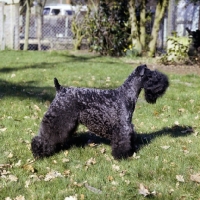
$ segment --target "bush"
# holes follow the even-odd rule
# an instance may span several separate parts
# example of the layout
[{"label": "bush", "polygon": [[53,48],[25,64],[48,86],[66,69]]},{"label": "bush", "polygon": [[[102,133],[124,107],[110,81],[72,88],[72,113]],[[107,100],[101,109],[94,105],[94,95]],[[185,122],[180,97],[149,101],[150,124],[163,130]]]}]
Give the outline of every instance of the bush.
[{"label": "bush", "polygon": [[137,49],[134,48],[134,46],[130,45],[129,44],[128,49],[124,49],[125,54],[127,57],[132,58],[137,57],[139,54],[137,50]]},{"label": "bush", "polygon": [[161,57],[161,62],[165,64],[185,63],[189,59],[188,54],[189,48],[191,41],[191,39],[187,37],[170,36],[172,37],[168,37],[167,42],[167,53]]},{"label": "bush", "polygon": [[121,56],[125,54],[123,49],[127,48],[129,43],[127,38],[129,38],[130,34],[130,27],[128,23],[129,17],[128,6],[128,2],[127,0],[120,2],[116,1],[108,2],[108,4],[105,0],[101,0],[99,5],[97,11],[93,13],[90,11],[93,16],[87,19],[87,33],[89,42],[89,46],[90,50],[98,52],[102,55]]}]

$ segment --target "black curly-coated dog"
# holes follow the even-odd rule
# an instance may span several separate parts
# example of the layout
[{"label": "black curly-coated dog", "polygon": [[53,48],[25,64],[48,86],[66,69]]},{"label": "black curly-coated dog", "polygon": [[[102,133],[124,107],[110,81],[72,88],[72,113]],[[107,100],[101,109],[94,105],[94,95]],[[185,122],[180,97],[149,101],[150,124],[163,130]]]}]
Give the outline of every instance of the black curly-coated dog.
[{"label": "black curly-coated dog", "polygon": [[100,136],[111,140],[112,150],[112,154],[115,159],[128,158],[126,157],[131,156],[136,149],[136,135],[132,121],[132,117],[138,97],[142,89],[144,88],[145,94],[145,98],[148,103],[156,103],[157,98],[164,94],[169,84],[167,76],[157,71],[151,71],[145,64],[137,67],[122,85],[116,89],[108,89],[108,90],[88,88],[64,87],[61,86],[55,77],[54,82],[56,89],[56,95],[48,110],[42,120],[39,134],[32,139],[31,147],[34,158],[40,158],[52,155],[69,140],[70,136],[76,131],[78,124],[83,124],[92,132]]}]

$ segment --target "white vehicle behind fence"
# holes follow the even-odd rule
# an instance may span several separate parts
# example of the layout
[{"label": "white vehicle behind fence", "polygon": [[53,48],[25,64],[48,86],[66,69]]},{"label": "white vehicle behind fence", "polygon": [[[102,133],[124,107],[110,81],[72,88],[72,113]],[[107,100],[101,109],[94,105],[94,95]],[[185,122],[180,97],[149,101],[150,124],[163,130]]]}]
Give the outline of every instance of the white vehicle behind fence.
[{"label": "white vehicle behind fence", "polygon": [[56,37],[72,37],[71,23],[75,15],[77,20],[78,19],[81,20],[87,11],[87,6],[73,6],[69,4],[63,4],[61,5],[53,5],[45,6],[43,10],[44,21],[43,19],[44,27],[43,36],[49,37],[50,35]]},{"label": "white vehicle behind fence", "polygon": [[67,16],[71,16],[75,14],[85,14],[87,11],[87,6],[73,6],[69,4],[63,4],[61,5],[53,5],[45,6],[43,11],[43,15],[48,16],[48,15],[53,16],[58,15]]}]

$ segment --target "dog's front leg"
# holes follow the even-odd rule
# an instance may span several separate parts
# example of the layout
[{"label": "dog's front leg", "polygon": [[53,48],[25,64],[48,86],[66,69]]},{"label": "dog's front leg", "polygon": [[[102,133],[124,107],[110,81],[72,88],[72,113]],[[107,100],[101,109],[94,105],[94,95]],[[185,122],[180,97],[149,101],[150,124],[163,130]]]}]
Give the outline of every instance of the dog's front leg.
[{"label": "dog's front leg", "polygon": [[136,137],[135,133],[133,129],[133,125],[132,124],[128,125],[128,123],[125,127],[125,125],[120,127],[120,129],[116,128],[112,135],[112,139],[111,143],[112,147],[112,154],[115,159],[125,159],[128,157],[132,156],[132,155],[135,150],[135,143]]}]

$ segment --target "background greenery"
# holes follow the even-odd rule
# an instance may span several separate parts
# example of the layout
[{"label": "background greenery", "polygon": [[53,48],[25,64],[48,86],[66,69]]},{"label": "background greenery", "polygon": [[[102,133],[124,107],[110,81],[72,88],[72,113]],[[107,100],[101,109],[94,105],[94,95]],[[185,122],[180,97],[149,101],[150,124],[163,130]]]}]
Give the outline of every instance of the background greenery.
[{"label": "background greenery", "polygon": [[[105,141],[88,133],[84,126],[80,126],[75,137],[74,144],[69,150],[63,151],[49,158],[34,161],[30,148],[30,142],[32,137],[37,134],[41,120],[55,94],[53,80],[56,76],[62,85],[69,86],[106,88],[115,88],[121,85],[136,66],[126,63],[124,59],[98,56],[94,54],[83,55],[64,52],[30,52],[2,51],[0,55],[1,59],[0,68],[0,173],[0,199],[59,199],[103,199],[181,199],[198,199],[200,195],[200,159],[199,154],[200,150],[199,139],[200,125],[199,121],[200,109],[200,77],[194,74],[184,75],[167,74],[170,80],[170,86],[166,94],[153,105],[146,103],[141,93],[134,113],[133,122],[138,133],[138,141],[140,145],[140,151],[127,160],[117,161],[112,158],[110,145]],[[149,60],[143,60],[148,66]]]}]

